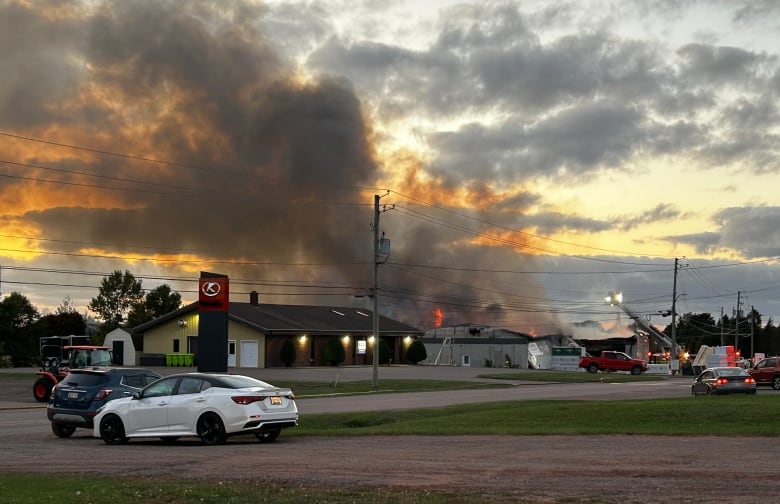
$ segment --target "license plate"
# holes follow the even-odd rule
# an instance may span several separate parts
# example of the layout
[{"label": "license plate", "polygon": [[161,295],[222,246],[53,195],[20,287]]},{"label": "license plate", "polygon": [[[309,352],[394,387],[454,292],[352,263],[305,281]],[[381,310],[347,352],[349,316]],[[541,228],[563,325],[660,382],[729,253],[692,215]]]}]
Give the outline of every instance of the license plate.
[{"label": "license plate", "polygon": [[77,392],[69,392],[68,395],[68,399],[71,400],[78,399],[79,395],[79,393]]},{"label": "license plate", "polygon": [[281,405],[282,403],[282,398],[279,396],[272,396],[271,398],[270,396],[270,401],[271,405]]}]

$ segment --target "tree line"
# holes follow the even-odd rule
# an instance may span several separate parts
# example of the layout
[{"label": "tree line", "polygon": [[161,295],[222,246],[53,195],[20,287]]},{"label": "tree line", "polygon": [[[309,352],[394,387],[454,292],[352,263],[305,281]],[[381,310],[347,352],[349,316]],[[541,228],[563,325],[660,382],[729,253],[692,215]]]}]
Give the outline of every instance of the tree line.
[{"label": "tree line", "polygon": [[[780,329],[770,317],[765,325],[762,325],[762,315],[753,307],[750,312],[733,316],[724,316],[717,320],[709,313],[686,313],[677,320],[675,333],[678,343],[690,353],[695,355],[703,345],[711,346],[732,345],[744,357],[752,357],[754,353],[762,353],[766,355],[780,355]],[[671,324],[665,328],[664,333],[671,336]]]},{"label": "tree line", "polygon": [[[0,356],[10,356],[10,361],[5,365],[24,366],[39,364],[39,338],[50,336],[83,335],[88,334],[86,314],[80,314],[71,305],[69,297],[51,314],[43,314],[21,293],[13,292],[0,301]],[[90,334],[95,344],[102,344],[106,334],[119,327],[135,327],[179,308],[181,304],[181,296],[166,283],[147,291],[143,289],[141,280],[136,278],[131,272],[117,270],[102,279],[97,296],[91,299],[88,308],[97,315],[100,322],[96,330]]]}]

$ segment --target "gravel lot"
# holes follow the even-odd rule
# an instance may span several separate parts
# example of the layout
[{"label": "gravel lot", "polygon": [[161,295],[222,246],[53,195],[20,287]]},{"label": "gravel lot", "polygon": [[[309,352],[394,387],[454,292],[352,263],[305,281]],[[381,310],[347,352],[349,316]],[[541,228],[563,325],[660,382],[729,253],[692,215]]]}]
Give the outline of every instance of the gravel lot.
[{"label": "gravel lot", "polygon": [[[291,483],[306,486],[351,486],[478,491],[491,500],[519,502],[709,503],[714,502],[745,503],[776,501],[777,479],[780,469],[774,441],[764,438],[620,436],[389,436],[347,438],[280,437],[275,444],[262,445],[244,438],[233,438],[224,446],[204,447],[195,441],[182,440],[173,445],[133,441],[124,446],[108,446],[81,429],[72,439],[55,439],[46,422],[35,421],[31,428],[15,435],[9,427],[18,422],[15,415],[27,414],[23,410],[7,409],[0,411],[0,442],[4,455],[0,460],[0,471],[50,472],[206,479],[225,482],[248,479]],[[31,382],[24,380],[1,379],[0,401],[30,393]],[[31,410],[45,418],[43,408]]]}]

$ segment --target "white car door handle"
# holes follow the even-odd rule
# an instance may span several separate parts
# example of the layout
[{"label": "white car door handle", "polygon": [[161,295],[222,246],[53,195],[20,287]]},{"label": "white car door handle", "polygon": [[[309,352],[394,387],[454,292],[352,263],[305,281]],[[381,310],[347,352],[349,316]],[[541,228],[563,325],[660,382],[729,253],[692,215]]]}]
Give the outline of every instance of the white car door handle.
[{"label": "white car door handle", "polygon": [[204,398],[199,398],[195,400],[197,401],[195,402],[197,402],[201,403],[206,401],[206,399]]},{"label": "white car door handle", "polygon": [[158,403],[158,406],[166,406],[167,404],[167,402],[162,402]]}]

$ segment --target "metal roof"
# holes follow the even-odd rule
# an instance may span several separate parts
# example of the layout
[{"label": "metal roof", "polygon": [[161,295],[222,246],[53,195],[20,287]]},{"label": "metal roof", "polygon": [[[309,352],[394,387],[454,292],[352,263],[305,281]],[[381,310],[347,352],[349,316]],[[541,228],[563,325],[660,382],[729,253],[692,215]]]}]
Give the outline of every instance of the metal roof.
[{"label": "metal roof", "polygon": [[[369,334],[373,332],[373,311],[351,307],[338,307],[305,305],[257,304],[238,302],[229,302],[229,319],[254,328],[268,335],[294,335],[306,333],[319,334],[339,334],[362,333]],[[393,319],[380,315],[379,320],[379,333],[385,335],[391,334],[404,335],[422,335],[424,331]],[[142,333],[161,324],[198,310],[198,302],[194,302],[166,315],[132,328],[133,333]]]}]

